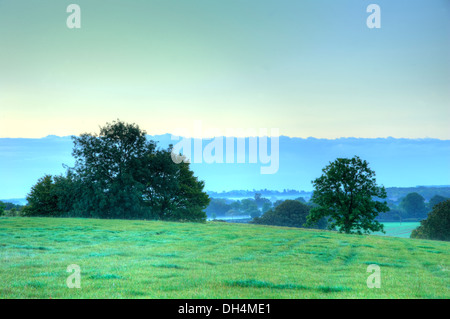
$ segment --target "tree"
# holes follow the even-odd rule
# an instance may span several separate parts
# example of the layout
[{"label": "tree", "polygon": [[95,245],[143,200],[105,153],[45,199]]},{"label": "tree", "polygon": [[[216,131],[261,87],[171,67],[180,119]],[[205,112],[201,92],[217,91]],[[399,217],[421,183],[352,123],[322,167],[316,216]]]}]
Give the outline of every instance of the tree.
[{"label": "tree", "polygon": [[6,206],[1,200],[0,203],[0,216],[2,216],[4,212],[5,206]]},{"label": "tree", "polygon": [[231,209],[238,212],[242,210],[242,204],[240,200],[236,200],[236,201],[231,202],[230,207],[231,205]]},{"label": "tree", "polygon": [[427,210],[424,197],[417,193],[418,192],[412,192],[414,193],[410,193],[404,198],[403,198],[400,205],[404,210],[406,214],[410,217],[419,218],[425,217],[427,213]]},{"label": "tree", "polygon": [[259,209],[259,207],[262,207],[262,203],[261,198],[262,200],[262,194],[260,193],[255,193],[254,195],[254,199]]},{"label": "tree", "polygon": [[440,195],[435,195],[429,200],[428,207],[429,210],[432,210],[434,207],[436,205],[447,200],[448,198],[445,197]]},{"label": "tree", "polygon": [[74,168],[69,168],[65,176],[53,177],[49,175],[43,177],[33,188],[28,198],[29,204],[26,211],[30,216],[52,216],[59,215],[103,218],[150,219],[202,221],[207,219],[204,210],[209,202],[209,196],[203,192],[204,183],[196,178],[186,162],[175,163],[173,158],[181,155],[172,153],[172,145],[167,149],[157,149],[155,141],[147,140],[146,133],[136,125],[117,121],[100,128],[100,135],[84,133],[78,137],[73,137],[74,143],[73,155],[76,159]]},{"label": "tree", "polygon": [[261,193],[255,193],[254,198],[256,204],[258,209],[262,209],[264,206],[265,205],[270,204],[271,207],[272,205],[272,204],[270,200],[266,198],[262,197]]},{"label": "tree", "polygon": [[[164,200],[167,204],[165,211],[161,210],[160,214],[161,219],[178,220],[201,221],[206,221],[206,214],[204,210],[208,205],[210,201],[209,196],[203,191],[204,187],[204,182],[197,179],[189,167],[189,163],[182,161],[178,164],[174,163],[171,159],[172,147],[171,145],[168,150],[159,151],[157,152],[168,164],[172,169],[160,172],[159,176],[164,176],[168,182],[163,185],[162,189],[166,189],[160,193],[164,194]],[[153,178],[146,184],[146,188],[153,187],[154,175],[150,169]],[[169,173],[172,172],[172,177]]]},{"label": "tree", "polygon": [[264,213],[271,209],[272,207],[272,202],[268,201],[270,202],[264,202],[262,208],[262,213]]},{"label": "tree", "polygon": [[146,132],[142,130],[135,124],[128,124],[118,121],[100,128],[100,135],[83,133],[78,137],[73,137],[74,144],[73,155],[76,161],[74,170],[83,185],[81,193],[76,205],[77,214],[90,217],[107,218],[144,218],[150,216],[150,211],[144,203],[143,186],[140,180],[146,173],[146,165],[142,162],[146,157],[155,152],[156,142],[146,140]]},{"label": "tree", "polygon": [[279,226],[298,227],[303,227],[307,219],[309,212],[309,207],[305,204],[295,200],[286,200],[279,205],[272,210],[272,209],[266,212],[259,218],[254,218],[252,222],[256,224],[273,225]]},{"label": "tree", "polygon": [[254,209],[256,210],[252,210],[249,214],[251,218],[256,218],[261,216],[261,211],[258,209]]},{"label": "tree", "polygon": [[[198,180],[190,169],[189,165],[181,155],[177,154],[172,154],[172,145],[166,150],[157,150],[147,155],[141,165],[144,168],[141,182],[143,186],[143,194],[150,207],[152,218],[164,220],[179,220],[202,221],[206,221],[206,214],[204,210],[208,205],[210,201],[209,197],[203,190],[204,186],[204,182]],[[180,156],[180,163],[175,163],[172,159],[173,156]]]},{"label": "tree", "polygon": [[429,213],[427,219],[421,221],[421,225],[417,228],[411,233],[411,238],[416,238],[438,240],[450,241],[450,200],[447,200],[434,206],[433,210]]},{"label": "tree", "polygon": [[251,216],[251,217],[254,216],[256,217],[260,215],[261,213],[258,208],[257,205],[256,201],[253,199],[249,198],[247,199],[243,199],[241,202],[241,211],[245,214]]},{"label": "tree", "polygon": [[329,225],[329,229],[338,228],[340,232],[350,233],[355,232],[359,234],[374,231],[383,231],[383,225],[375,220],[378,214],[390,211],[387,202],[378,201],[387,197],[385,188],[377,186],[374,171],[370,169],[367,162],[356,156],[350,159],[346,158],[338,158],[324,168],[322,176],[312,181],[315,189],[311,200],[315,204],[312,208],[308,217],[308,224],[317,222],[324,217],[328,218]]},{"label": "tree", "polygon": [[60,212],[58,208],[58,198],[55,192],[55,186],[53,176],[49,175],[45,175],[45,176],[39,179],[36,184],[32,187],[30,192],[26,198],[28,203],[24,210],[25,216],[43,216],[52,217],[59,216]]},{"label": "tree", "polygon": [[218,198],[211,198],[210,202],[207,208],[206,207],[206,212],[207,214],[212,216],[213,212],[214,213],[218,216],[225,216],[225,215],[232,207],[231,205],[226,203],[226,199]]}]

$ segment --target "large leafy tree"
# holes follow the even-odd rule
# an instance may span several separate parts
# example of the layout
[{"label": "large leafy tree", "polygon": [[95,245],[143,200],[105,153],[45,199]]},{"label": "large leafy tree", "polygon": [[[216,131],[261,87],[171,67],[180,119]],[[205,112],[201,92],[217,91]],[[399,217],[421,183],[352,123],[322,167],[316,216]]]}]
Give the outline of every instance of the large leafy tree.
[{"label": "large leafy tree", "polygon": [[210,200],[207,194],[203,192],[204,182],[197,179],[189,167],[189,163],[174,161],[173,157],[178,158],[179,154],[172,154],[172,145],[167,149],[157,149],[155,142],[146,139],[146,133],[136,125],[117,121],[100,128],[100,134],[83,134],[78,137],[73,137],[74,143],[73,155],[76,159],[74,168],[68,168],[66,175],[56,176],[45,175],[33,187],[27,198],[28,202],[26,213],[31,216],[74,216],[104,218],[151,219],[202,221],[206,219],[205,209]]},{"label": "large leafy tree", "polygon": [[178,164],[173,161],[172,146],[165,150],[156,148],[156,142],[146,139],[146,132],[140,129],[137,125],[117,121],[100,128],[100,134],[83,134],[79,137],[74,137],[75,146],[73,152],[76,162],[74,170],[76,185],[80,185],[79,196],[73,207],[75,215],[105,218],[145,218],[171,220],[185,220],[198,221],[207,219],[204,210],[209,202],[209,196],[203,192],[204,185],[203,181],[198,181],[189,168],[189,163],[182,161]]},{"label": "large leafy tree", "polygon": [[80,197],[75,206],[76,211],[80,214],[86,216],[105,218],[144,218],[149,213],[144,209],[143,200],[143,185],[138,181],[138,177],[142,174],[141,170],[146,169],[142,164],[142,159],[149,153],[153,153],[155,149],[155,142],[146,140],[146,132],[140,129],[137,125],[117,121],[100,128],[100,134],[82,134],[78,137],[73,136],[74,144],[73,155],[76,160],[75,171],[83,186]]},{"label": "large leafy tree", "polygon": [[340,232],[351,233],[355,232],[359,234],[374,231],[383,231],[383,225],[374,219],[378,214],[389,211],[387,203],[379,200],[387,197],[385,188],[377,186],[374,171],[370,169],[368,163],[357,156],[350,159],[346,158],[338,158],[323,169],[323,174],[312,182],[315,188],[312,198],[313,206],[308,217],[308,224],[315,223],[324,217],[328,218],[329,226],[330,229],[338,228]]}]

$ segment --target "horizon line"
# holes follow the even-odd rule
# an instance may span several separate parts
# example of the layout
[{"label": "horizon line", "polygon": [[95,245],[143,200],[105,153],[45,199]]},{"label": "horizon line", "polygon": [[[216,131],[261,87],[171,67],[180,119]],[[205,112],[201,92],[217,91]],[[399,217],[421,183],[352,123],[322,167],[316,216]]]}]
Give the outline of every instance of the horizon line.
[{"label": "horizon line", "polygon": [[[332,138],[326,138],[310,136],[306,137],[294,136],[282,135],[277,136],[280,138],[300,139],[305,140],[311,139],[320,140],[327,140],[354,139],[362,139],[369,140],[384,139],[407,140],[429,140],[450,141],[450,139],[446,139],[434,137],[395,137],[391,136],[381,137],[366,137],[344,136]],[[200,137],[190,136],[184,136],[176,135],[171,133],[155,134],[150,134],[146,133],[146,137],[153,137],[169,135],[170,136],[175,136],[183,138],[203,139],[224,138],[239,138],[262,137],[272,137],[269,135],[258,135],[236,136],[229,135],[207,136]],[[0,137],[0,139],[29,139],[36,140],[48,138],[69,138],[73,136],[79,136],[82,134],[64,135],[62,136],[58,135],[50,134],[46,136],[36,137]],[[92,134],[91,132],[86,134]]]}]

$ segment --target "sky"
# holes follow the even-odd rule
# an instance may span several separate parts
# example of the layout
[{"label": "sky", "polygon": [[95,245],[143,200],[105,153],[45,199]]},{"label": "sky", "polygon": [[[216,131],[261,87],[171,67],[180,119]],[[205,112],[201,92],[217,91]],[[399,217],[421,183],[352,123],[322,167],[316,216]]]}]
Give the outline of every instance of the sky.
[{"label": "sky", "polygon": [[[98,127],[117,119],[138,124],[150,134],[170,133],[179,128],[191,129],[196,121],[201,121],[204,127],[216,128],[225,132],[225,128],[278,128],[281,135],[306,138],[310,136],[331,139],[342,137],[450,138],[450,0],[389,0],[327,0],[294,1],[280,0],[183,0],[101,1],[97,0],[45,1],[0,0],[0,137],[40,138],[49,135],[63,136],[98,131]],[[373,2],[381,7],[381,29],[368,29],[366,7]],[[68,29],[66,8],[73,2],[81,7],[81,29]]]}]

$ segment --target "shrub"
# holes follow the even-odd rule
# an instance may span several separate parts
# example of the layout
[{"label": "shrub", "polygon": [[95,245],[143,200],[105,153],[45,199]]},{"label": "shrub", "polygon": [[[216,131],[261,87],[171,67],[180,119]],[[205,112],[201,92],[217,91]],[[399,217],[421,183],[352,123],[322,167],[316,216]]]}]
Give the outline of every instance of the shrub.
[{"label": "shrub", "polygon": [[447,200],[434,206],[433,210],[429,213],[427,219],[421,221],[421,225],[412,232],[411,238],[416,238],[438,240],[450,241],[450,200]]},{"label": "shrub", "polygon": [[27,197],[28,205],[24,208],[24,212],[26,216],[53,216],[53,217],[58,215],[58,198],[54,192],[55,186],[52,175],[45,175],[44,177],[40,178],[36,184],[32,188],[30,192]]},{"label": "shrub", "polygon": [[[310,207],[302,202],[295,200],[285,200],[280,204],[273,209],[271,209],[263,214],[261,217],[254,218],[252,222],[256,224],[273,225],[279,226],[298,227],[305,227],[304,225],[309,214]],[[321,225],[321,228],[325,228],[325,225]],[[316,227],[320,227],[318,224]]]}]

